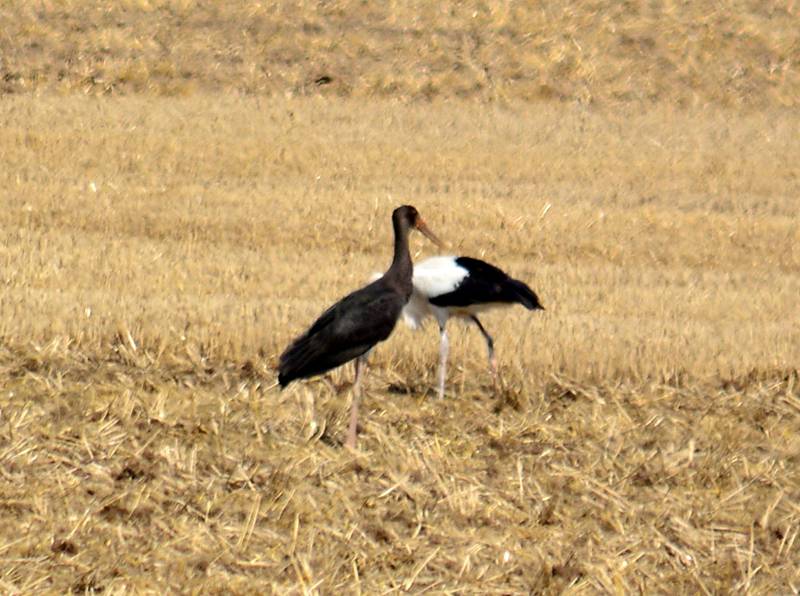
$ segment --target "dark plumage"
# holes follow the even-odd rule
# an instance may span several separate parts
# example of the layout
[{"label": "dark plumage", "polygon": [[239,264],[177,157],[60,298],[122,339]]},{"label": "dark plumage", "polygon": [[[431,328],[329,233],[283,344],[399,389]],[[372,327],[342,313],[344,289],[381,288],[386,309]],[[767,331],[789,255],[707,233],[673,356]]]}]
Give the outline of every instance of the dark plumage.
[{"label": "dark plumage", "polygon": [[309,330],[295,340],[280,357],[279,382],[283,388],[294,380],[322,374],[366,353],[376,344],[388,338],[411,292],[410,276],[406,288],[393,288],[385,277],[359,290],[348,295],[324,312]]},{"label": "dark plumage", "polygon": [[430,232],[414,207],[404,206],[395,209],[392,215],[395,240],[393,261],[386,273],[379,279],[346,296],[323,313],[307,331],[293,341],[280,357],[279,368],[279,384],[284,387],[294,380],[322,374],[356,358],[356,376],[347,445],[355,447],[360,374],[362,366],[362,357],[376,344],[388,338],[412,292],[412,263],[408,248],[408,235],[412,227],[416,228],[436,243],[440,244],[437,238]]},{"label": "dark plumage", "polygon": [[472,305],[498,303],[507,304],[519,303],[530,310],[542,308],[537,295],[525,283],[510,277],[500,269],[484,261],[469,257],[457,257],[454,261],[456,266],[465,269],[468,273],[453,290],[444,294],[429,297],[430,303],[436,306],[445,307],[467,307]]}]

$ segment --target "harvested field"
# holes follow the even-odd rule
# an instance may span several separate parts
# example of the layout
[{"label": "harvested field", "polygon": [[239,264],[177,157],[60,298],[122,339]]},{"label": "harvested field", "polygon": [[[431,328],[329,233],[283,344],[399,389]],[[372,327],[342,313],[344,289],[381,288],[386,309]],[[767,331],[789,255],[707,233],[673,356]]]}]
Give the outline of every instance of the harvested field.
[{"label": "harvested field", "polygon": [[[242,77],[263,42],[235,35],[234,23],[276,17],[261,7],[214,14],[194,3],[124,3],[106,12],[82,2],[42,3],[38,10],[8,2],[0,11],[12,23],[0,37],[0,69],[15,65],[0,103],[0,457],[0,590],[7,593],[273,592],[278,593],[792,593],[800,589],[800,346],[799,117],[796,111],[797,43],[795,8],[716,7],[718,30],[746,25],[762,54],[721,34],[716,56],[757,62],[774,51],[785,66],[777,84],[746,68],[747,86],[726,85],[709,69],[707,85],[668,76],[662,92],[640,94],[674,45],[689,39],[700,4],[673,8],[652,53],[597,55],[596,73],[630,67],[630,78],[577,77],[562,68],[564,91],[554,96],[515,94],[512,73],[495,74],[493,92],[461,93],[460,69],[433,93],[417,92],[419,66],[374,25],[353,38],[347,3],[333,16],[315,4],[297,3],[276,38],[287,45],[304,31],[318,44],[340,39],[342,67],[354,67],[350,86],[300,84],[313,71],[289,56],[269,87]],[[275,368],[279,352],[327,306],[390,264],[392,208],[412,202],[453,252],[485,258],[531,284],[548,310],[531,314],[520,307],[488,314],[484,321],[496,339],[504,388],[493,395],[481,336],[471,327],[453,322],[447,399],[434,398],[438,335],[433,325],[415,333],[400,326],[369,360],[358,453],[343,450],[352,366],[278,392]],[[484,52],[523,64],[534,57],[511,23],[551,40],[560,26],[588,32],[591,13],[611,20],[611,5],[542,22],[510,1],[506,18],[490,10]],[[79,64],[94,68],[103,55],[108,73],[138,55],[142,75],[103,90],[74,76]],[[159,77],[132,32],[158,22],[154,40],[176,38]],[[451,39],[420,6],[407,5],[394,13],[399,28],[421,10],[416,26],[424,39]],[[472,3],[452,6],[450,31],[475,30]],[[369,76],[390,63],[400,80],[379,92],[367,90]],[[641,9],[612,21],[622,30],[649,31]],[[171,76],[189,63],[195,73],[180,90]],[[415,235],[413,257],[435,254],[434,246]],[[603,47],[602,37],[574,37],[584,52]],[[386,23],[387,16],[363,8],[365,21]],[[218,48],[230,48],[241,60],[223,59]],[[435,61],[433,51],[418,51],[418,62]],[[63,78],[49,70],[61,59]],[[442,56],[461,55],[445,44]]]}]

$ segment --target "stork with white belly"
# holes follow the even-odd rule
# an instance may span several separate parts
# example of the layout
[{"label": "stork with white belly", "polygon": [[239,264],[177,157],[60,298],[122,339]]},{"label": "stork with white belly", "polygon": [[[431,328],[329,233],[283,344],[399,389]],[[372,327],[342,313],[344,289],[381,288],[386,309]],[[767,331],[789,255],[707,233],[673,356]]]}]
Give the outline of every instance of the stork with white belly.
[{"label": "stork with white belly", "polygon": [[444,392],[449,342],[446,325],[449,318],[458,317],[470,320],[476,324],[487,344],[489,365],[495,387],[497,383],[497,364],[494,351],[494,341],[478,318],[478,314],[490,308],[518,303],[530,310],[544,310],[535,292],[523,282],[512,278],[498,268],[484,261],[470,257],[436,256],[414,264],[412,295],[402,312],[405,323],[416,330],[429,315],[436,319],[440,330],[440,356],[438,376],[438,396],[442,399]]}]

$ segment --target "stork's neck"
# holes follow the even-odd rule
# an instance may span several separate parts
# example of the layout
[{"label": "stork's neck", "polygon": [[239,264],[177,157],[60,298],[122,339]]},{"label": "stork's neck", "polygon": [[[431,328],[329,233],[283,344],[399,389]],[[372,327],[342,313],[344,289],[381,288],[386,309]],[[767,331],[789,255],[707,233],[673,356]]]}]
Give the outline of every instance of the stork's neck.
[{"label": "stork's neck", "polygon": [[409,230],[408,224],[403,220],[397,219],[393,219],[394,235],[394,254],[392,263],[388,271],[386,272],[385,277],[402,286],[410,292],[413,270],[413,266],[410,255],[408,242]]}]

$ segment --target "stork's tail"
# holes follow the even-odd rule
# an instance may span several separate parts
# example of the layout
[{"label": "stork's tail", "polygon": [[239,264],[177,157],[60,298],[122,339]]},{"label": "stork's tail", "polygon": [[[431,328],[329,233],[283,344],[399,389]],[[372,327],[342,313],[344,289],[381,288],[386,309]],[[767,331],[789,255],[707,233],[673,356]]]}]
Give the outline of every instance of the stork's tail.
[{"label": "stork's tail", "polygon": [[521,281],[514,279],[510,279],[507,283],[508,288],[516,300],[518,302],[530,310],[544,310],[544,307],[540,304],[538,296],[536,294],[528,285]]},{"label": "stork's tail", "polygon": [[293,341],[291,345],[281,354],[279,362],[279,373],[278,380],[282,389],[294,380],[306,377],[313,373],[315,366],[315,362],[320,355],[319,347],[314,337],[304,334]]}]

